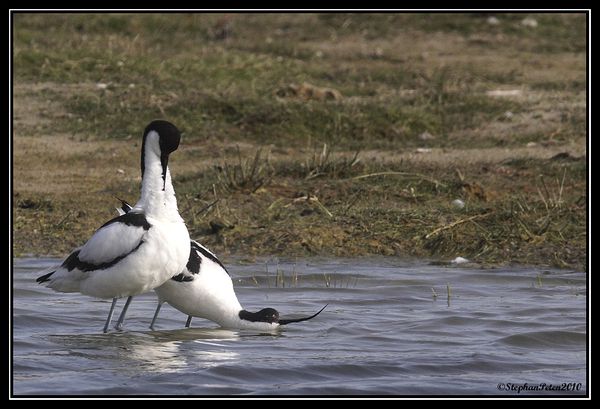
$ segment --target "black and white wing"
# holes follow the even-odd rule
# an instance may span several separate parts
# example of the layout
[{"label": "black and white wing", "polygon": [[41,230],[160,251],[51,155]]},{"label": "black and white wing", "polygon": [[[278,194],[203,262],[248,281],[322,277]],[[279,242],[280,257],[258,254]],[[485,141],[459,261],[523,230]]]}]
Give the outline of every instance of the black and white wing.
[{"label": "black and white wing", "polygon": [[82,271],[88,271],[108,268],[115,264],[140,247],[146,234],[151,227],[144,214],[130,212],[112,219],[97,230],[94,234],[79,250],[72,253],[63,264],[67,269],[71,270],[77,268]]}]

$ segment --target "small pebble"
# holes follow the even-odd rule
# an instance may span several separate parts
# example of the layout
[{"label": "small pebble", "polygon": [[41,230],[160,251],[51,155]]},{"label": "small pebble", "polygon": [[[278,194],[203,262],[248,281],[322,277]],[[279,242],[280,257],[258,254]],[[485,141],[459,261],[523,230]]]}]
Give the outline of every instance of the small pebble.
[{"label": "small pebble", "polygon": [[460,209],[464,208],[465,204],[461,199],[456,199],[452,201],[452,205]]},{"label": "small pebble", "polygon": [[423,141],[435,139],[435,136],[430,133],[426,131],[422,133],[421,133],[418,138],[421,140],[425,140]]},{"label": "small pebble", "polygon": [[521,24],[524,26],[534,28],[538,26],[538,21],[532,18],[528,17],[521,21]]},{"label": "small pebble", "polygon": [[497,18],[493,16],[492,16],[487,19],[487,23],[491,25],[498,25],[500,24],[500,20]]},{"label": "small pebble", "polygon": [[486,95],[490,96],[499,97],[503,97],[520,96],[522,93],[522,91],[518,89],[513,89],[511,90],[490,90],[486,91]]}]

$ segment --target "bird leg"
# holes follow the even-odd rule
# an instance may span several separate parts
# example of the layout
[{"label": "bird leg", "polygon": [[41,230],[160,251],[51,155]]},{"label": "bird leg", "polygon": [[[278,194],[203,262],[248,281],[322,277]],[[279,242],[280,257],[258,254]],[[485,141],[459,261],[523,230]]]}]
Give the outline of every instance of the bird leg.
[{"label": "bird leg", "polygon": [[126,312],[131,302],[133,296],[129,296],[127,299],[122,311],[115,326],[115,329],[122,331],[124,318],[125,318]]},{"label": "bird leg", "polygon": [[151,323],[150,325],[150,329],[153,330],[154,330],[154,325],[157,318],[162,305],[162,304],[160,301],[157,306],[156,310]]},{"label": "bird leg", "polygon": [[103,331],[105,333],[107,333],[114,311],[115,306],[117,301],[117,298],[113,298],[113,299],[110,310],[109,309],[109,314],[106,321]]}]

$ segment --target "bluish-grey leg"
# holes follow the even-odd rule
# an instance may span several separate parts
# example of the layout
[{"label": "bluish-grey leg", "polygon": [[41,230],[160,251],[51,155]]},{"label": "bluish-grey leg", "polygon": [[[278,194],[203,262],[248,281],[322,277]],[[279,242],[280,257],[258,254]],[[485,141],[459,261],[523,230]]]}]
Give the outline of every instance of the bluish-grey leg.
[{"label": "bluish-grey leg", "polygon": [[159,302],[156,309],[154,316],[150,325],[150,329],[153,330],[154,330],[154,325],[157,318],[162,305],[162,302]]},{"label": "bluish-grey leg", "polygon": [[133,297],[130,295],[127,299],[122,311],[117,322],[114,328],[120,331],[121,331],[123,327],[123,323],[126,313],[127,310],[130,304]]},{"label": "bluish-grey leg", "polygon": [[109,313],[103,331],[105,333],[107,333],[114,311],[115,306],[117,301],[117,298],[113,298],[113,299]]}]

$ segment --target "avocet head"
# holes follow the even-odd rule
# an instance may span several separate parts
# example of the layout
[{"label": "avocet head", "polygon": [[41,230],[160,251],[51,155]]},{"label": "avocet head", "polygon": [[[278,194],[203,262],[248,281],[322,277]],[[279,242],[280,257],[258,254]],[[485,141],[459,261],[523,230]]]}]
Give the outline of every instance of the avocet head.
[{"label": "avocet head", "polygon": [[281,325],[286,325],[292,323],[300,322],[312,319],[318,315],[326,308],[328,304],[326,304],[323,308],[313,315],[311,316],[298,318],[286,319],[281,319],[278,311],[272,308],[265,308],[255,313],[253,313],[243,310],[239,312],[239,318],[246,321],[255,322],[260,322],[273,323]]},{"label": "avocet head", "polygon": [[265,308],[255,313],[254,313],[243,310],[239,312],[239,317],[243,320],[254,322],[279,323],[279,312],[272,308]]},{"label": "avocet head", "polygon": [[181,133],[174,124],[164,120],[154,120],[145,128],[144,132],[142,146],[141,165],[142,179],[144,176],[146,147],[159,158],[162,167],[163,191],[165,182],[169,155],[178,148],[181,138]]},{"label": "avocet head", "polygon": [[260,321],[271,323],[277,323],[279,320],[279,312],[276,310],[272,308],[265,308],[257,312],[257,316],[261,317]]}]

